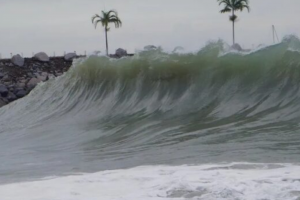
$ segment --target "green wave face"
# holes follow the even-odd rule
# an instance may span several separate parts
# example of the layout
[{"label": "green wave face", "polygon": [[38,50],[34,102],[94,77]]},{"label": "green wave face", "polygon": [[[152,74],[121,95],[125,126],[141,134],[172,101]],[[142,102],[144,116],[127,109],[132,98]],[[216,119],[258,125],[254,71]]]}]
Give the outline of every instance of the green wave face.
[{"label": "green wave face", "polygon": [[[213,103],[216,107],[237,100],[245,109],[250,106],[269,101],[274,104],[290,100],[296,102],[299,80],[299,68],[300,58],[298,50],[300,46],[299,40],[294,37],[288,37],[282,43],[247,54],[239,54],[235,52],[224,54],[224,45],[221,41],[209,44],[196,54],[168,54],[160,50],[141,52],[131,58],[115,60],[104,57],[92,56],[78,63],[70,73],[69,81],[74,82],[72,90],[83,89],[93,95],[87,100],[92,102],[102,100],[109,96],[114,95],[113,99],[110,99],[115,108],[126,105],[131,106],[127,111],[146,108],[148,113],[156,111],[186,114],[197,112],[201,113],[201,109],[206,108]],[[238,110],[233,105],[233,115]],[[149,106],[153,106],[153,110],[148,110]],[[222,108],[217,112],[222,114]]]}]

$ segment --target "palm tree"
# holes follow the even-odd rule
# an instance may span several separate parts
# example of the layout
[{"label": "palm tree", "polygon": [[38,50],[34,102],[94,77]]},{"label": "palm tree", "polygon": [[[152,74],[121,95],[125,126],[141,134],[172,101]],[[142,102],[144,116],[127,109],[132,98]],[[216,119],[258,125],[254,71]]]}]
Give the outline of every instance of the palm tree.
[{"label": "palm tree", "polygon": [[219,5],[224,4],[225,7],[220,11],[221,13],[232,12],[232,14],[229,18],[231,22],[232,20],[233,26],[233,44],[235,44],[235,22],[237,18],[236,14],[235,16],[235,11],[242,11],[246,8],[248,11],[249,13],[250,9],[248,0],[217,0],[219,3]]},{"label": "palm tree", "polygon": [[121,27],[122,23],[122,22],[118,16],[117,12],[113,10],[107,11],[109,12],[102,11],[102,16],[101,16],[97,14],[92,17],[92,22],[95,26],[96,29],[98,23],[101,23],[105,30],[106,46],[106,53],[108,56],[108,43],[107,32],[111,29],[108,27],[109,23],[114,23],[115,27],[117,28]]}]

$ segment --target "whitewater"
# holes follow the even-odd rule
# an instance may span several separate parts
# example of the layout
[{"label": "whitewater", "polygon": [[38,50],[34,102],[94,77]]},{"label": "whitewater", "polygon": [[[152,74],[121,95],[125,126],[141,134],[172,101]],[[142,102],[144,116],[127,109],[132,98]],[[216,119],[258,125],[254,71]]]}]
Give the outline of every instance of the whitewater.
[{"label": "whitewater", "polygon": [[161,48],[137,52],[134,56],[120,59],[113,59],[103,56],[93,55],[75,60],[69,71],[62,76],[40,84],[27,96],[0,109],[0,200],[7,200],[169,200],[173,199],[224,200],[300,200],[300,194],[300,61],[300,40],[294,36],[288,36],[279,44],[268,46],[246,53],[228,51],[223,41],[210,42],[197,53],[166,53]]}]

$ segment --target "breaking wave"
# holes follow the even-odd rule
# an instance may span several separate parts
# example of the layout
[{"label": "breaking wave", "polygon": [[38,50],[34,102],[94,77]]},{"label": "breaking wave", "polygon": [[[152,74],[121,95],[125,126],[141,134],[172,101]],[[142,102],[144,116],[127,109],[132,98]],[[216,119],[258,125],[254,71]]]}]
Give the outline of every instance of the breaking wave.
[{"label": "breaking wave", "polygon": [[[279,44],[246,53],[228,52],[222,41],[212,42],[196,53],[167,53],[159,49],[139,52],[131,58],[113,59],[103,56],[91,56],[74,61],[72,68],[62,76],[39,85],[26,97],[0,109],[0,158],[4,160],[0,165],[0,182],[4,183],[39,178],[53,175],[58,176],[79,173],[97,172],[103,170],[129,168],[144,165],[199,165],[207,163],[232,162],[287,163],[299,162],[300,148],[299,128],[300,106],[300,80],[300,42],[298,38],[291,36],[286,38]],[[173,197],[184,198],[185,193],[181,195],[181,191],[186,189],[179,189],[168,194]]]}]

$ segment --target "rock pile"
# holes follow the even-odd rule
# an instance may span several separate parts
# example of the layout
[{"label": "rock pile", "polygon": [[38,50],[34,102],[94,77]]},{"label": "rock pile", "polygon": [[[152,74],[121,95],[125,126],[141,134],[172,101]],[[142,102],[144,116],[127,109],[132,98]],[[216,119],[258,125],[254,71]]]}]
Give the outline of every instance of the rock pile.
[{"label": "rock pile", "polygon": [[55,77],[61,75],[69,69],[72,64],[72,59],[77,57],[77,55],[72,53],[67,55],[63,57],[50,57],[46,54],[41,52],[37,54],[32,58],[23,58],[19,55],[12,56],[12,59],[4,59],[0,60],[0,107],[5,105],[16,100],[25,96],[39,83],[47,80],[51,77]]},{"label": "rock pile", "polygon": [[[49,57],[45,52],[41,52],[34,55],[33,58],[24,58],[18,54],[14,56],[10,59],[4,59],[0,60],[0,107],[1,107],[7,104],[25,96],[39,83],[47,80],[52,77],[56,77],[61,75],[69,69],[72,64],[72,60],[81,56],[76,55],[76,53],[69,53],[62,57]],[[135,54],[128,54],[126,50],[119,48],[115,54],[110,55],[111,58],[120,58],[129,56],[133,56]]]}]

